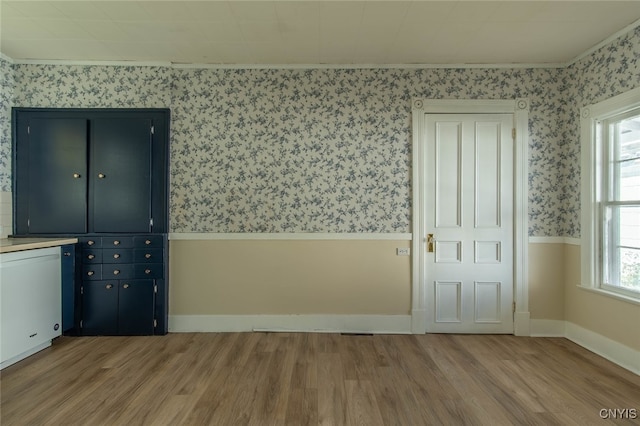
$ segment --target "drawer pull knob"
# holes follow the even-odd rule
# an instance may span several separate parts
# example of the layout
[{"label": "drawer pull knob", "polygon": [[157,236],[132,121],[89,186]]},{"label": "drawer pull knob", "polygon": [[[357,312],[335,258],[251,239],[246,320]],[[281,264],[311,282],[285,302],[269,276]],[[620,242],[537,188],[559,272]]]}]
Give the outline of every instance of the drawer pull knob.
[{"label": "drawer pull knob", "polygon": [[98,178],[103,179],[106,177],[105,174],[101,173],[98,173]]},{"label": "drawer pull knob", "polygon": [[120,244],[120,241],[118,240],[114,240],[113,244],[116,245],[116,246]]},{"label": "drawer pull knob", "polygon": [[113,258],[116,259],[120,258],[120,254],[117,253],[113,255]]},{"label": "drawer pull knob", "polygon": [[94,275],[94,271],[88,271],[87,274],[88,276],[92,276]]},{"label": "drawer pull knob", "polygon": [[78,173],[74,173],[73,176],[73,178],[77,179],[81,177],[82,176]]},{"label": "drawer pull knob", "polygon": [[91,260],[95,258],[95,255],[91,254],[90,254],[86,257],[90,260]]},{"label": "drawer pull knob", "polygon": [[123,287],[125,289],[129,288],[129,284],[124,284]]},{"label": "drawer pull knob", "polygon": [[150,269],[146,269],[144,272],[146,273],[144,274],[150,274],[151,272],[151,270]]},{"label": "drawer pull knob", "polygon": [[146,259],[150,259],[151,258],[151,254],[150,253],[146,253],[148,254],[144,254],[146,255],[144,256]]},{"label": "drawer pull knob", "polygon": [[151,240],[147,239],[146,241],[145,239],[145,245],[149,245],[151,244]]},{"label": "drawer pull knob", "polygon": [[87,245],[91,246],[95,244],[96,243],[92,240],[89,240],[87,243]]},{"label": "drawer pull knob", "polygon": [[113,273],[115,275],[117,275],[121,272],[118,270],[114,270]]},{"label": "drawer pull knob", "polygon": [[106,289],[110,289],[114,286],[112,284],[108,284],[104,287],[106,287]]}]

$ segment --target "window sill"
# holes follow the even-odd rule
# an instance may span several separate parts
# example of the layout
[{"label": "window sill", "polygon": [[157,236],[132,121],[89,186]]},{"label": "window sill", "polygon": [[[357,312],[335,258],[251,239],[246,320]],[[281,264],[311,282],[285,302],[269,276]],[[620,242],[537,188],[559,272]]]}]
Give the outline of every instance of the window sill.
[{"label": "window sill", "polygon": [[636,305],[640,306],[640,299],[630,296],[628,296],[614,292],[605,290],[598,288],[590,287],[582,285],[577,285],[578,288],[586,291],[604,296],[622,301]]}]

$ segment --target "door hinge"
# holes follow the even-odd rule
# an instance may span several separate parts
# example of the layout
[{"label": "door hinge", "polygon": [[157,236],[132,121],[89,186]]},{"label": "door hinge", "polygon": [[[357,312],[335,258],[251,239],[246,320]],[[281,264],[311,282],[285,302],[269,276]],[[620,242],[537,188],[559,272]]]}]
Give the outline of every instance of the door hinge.
[{"label": "door hinge", "polygon": [[154,318],[153,323],[154,328],[157,327],[157,320],[155,319]]},{"label": "door hinge", "polygon": [[30,226],[30,220],[28,217],[27,222],[27,228],[31,227]]},{"label": "door hinge", "polygon": [[30,134],[30,126],[27,126],[27,134]]},{"label": "door hinge", "polygon": [[512,312],[515,313],[516,311],[516,303],[514,300],[512,303]]},{"label": "door hinge", "polygon": [[82,290],[80,292],[82,296],[84,293],[84,289],[82,286],[80,290]]},{"label": "door hinge", "polygon": [[80,328],[83,328],[83,320],[81,320],[80,323]]},{"label": "door hinge", "polygon": [[157,295],[158,289],[157,284],[154,284],[154,293],[156,293]]},{"label": "door hinge", "polygon": [[154,135],[155,131],[155,127],[152,125],[150,129],[152,135]]},{"label": "door hinge", "polygon": [[516,129],[514,128],[512,128],[512,137],[515,141],[516,137]]},{"label": "door hinge", "polygon": [[149,224],[152,229],[153,226],[153,218],[150,218],[150,220]]}]

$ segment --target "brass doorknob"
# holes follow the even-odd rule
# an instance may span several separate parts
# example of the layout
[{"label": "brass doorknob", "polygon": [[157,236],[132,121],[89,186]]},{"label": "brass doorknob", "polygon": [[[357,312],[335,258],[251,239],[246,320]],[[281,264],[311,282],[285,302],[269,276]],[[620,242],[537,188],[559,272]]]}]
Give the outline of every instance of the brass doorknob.
[{"label": "brass doorknob", "polygon": [[90,254],[86,257],[90,260],[91,260],[95,258],[95,255],[91,254]]},{"label": "brass doorknob", "polygon": [[113,273],[115,275],[117,275],[121,272],[118,270],[114,270]]},{"label": "brass doorknob", "polygon": [[147,259],[151,258],[151,254],[147,253],[144,257]]},{"label": "brass doorknob", "polygon": [[120,254],[117,254],[117,253],[113,255],[113,258],[116,259],[120,258]]}]

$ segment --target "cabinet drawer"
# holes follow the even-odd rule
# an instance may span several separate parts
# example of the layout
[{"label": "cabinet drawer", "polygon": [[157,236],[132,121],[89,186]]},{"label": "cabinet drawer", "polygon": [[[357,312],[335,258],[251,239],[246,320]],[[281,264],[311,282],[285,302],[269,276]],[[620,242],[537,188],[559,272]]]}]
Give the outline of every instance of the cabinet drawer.
[{"label": "cabinet drawer", "polygon": [[162,264],[153,263],[155,264],[134,264],[134,274],[135,278],[151,278],[155,279],[164,277],[163,276],[164,269]]},{"label": "cabinet drawer", "polygon": [[82,252],[82,263],[85,264],[98,263],[102,263],[103,257],[103,251],[100,249],[83,249]]},{"label": "cabinet drawer", "polygon": [[102,265],[98,264],[91,264],[89,265],[83,265],[82,269],[83,271],[82,275],[83,279],[90,280],[102,280]]},{"label": "cabinet drawer", "polygon": [[135,263],[158,263],[163,261],[163,249],[159,248],[151,248],[147,249],[134,249],[133,258]]},{"label": "cabinet drawer", "polygon": [[149,235],[145,236],[137,236],[133,237],[134,239],[134,245],[136,248],[143,247],[163,247],[163,237],[160,235]]},{"label": "cabinet drawer", "polygon": [[102,238],[100,237],[82,237],[80,238],[79,239],[79,243],[82,249],[102,248]]},{"label": "cabinet drawer", "polygon": [[132,263],[134,255],[132,249],[104,249],[103,251],[102,262],[106,264],[127,263]]},{"label": "cabinet drawer", "polygon": [[102,264],[102,273],[103,279],[129,279],[133,278],[133,273],[134,269],[132,264]]},{"label": "cabinet drawer", "polygon": [[126,236],[117,236],[115,237],[102,237],[103,248],[132,248],[134,245],[134,237]]}]

